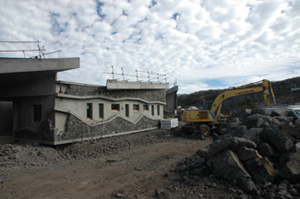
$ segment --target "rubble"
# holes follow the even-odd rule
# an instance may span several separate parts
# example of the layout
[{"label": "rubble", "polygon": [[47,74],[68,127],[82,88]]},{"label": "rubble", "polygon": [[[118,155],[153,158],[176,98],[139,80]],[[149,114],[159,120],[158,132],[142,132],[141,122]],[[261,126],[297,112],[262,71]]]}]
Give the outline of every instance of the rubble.
[{"label": "rubble", "polygon": [[[160,136],[169,133],[165,130],[158,130],[153,132],[144,132],[139,134],[139,136],[134,136],[134,134],[108,138],[102,139],[92,140],[80,142],[63,146],[55,147],[57,148],[44,145],[40,145],[32,142],[24,142],[20,141],[13,144],[8,144],[0,145],[0,166],[6,167],[17,166],[23,167],[34,166],[44,166],[51,165],[59,163],[67,163],[81,159],[98,158],[104,155],[109,155],[114,154],[125,149],[135,148],[134,147],[147,145],[158,141],[158,136]],[[107,160],[110,161],[117,161],[115,160]]]},{"label": "rubble", "polygon": [[230,182],[234,182],[247,193],[265,198],[289,198],[300,197],[300,152],[297,153],[295,145],[300,134],[297,122],[293,121],[293,118],[288,116],[288,109],[283,108],[278,110],[276,109],[271,110],[256,108],[252,110],[247,110],[242,114],[244,118],[235,118],[230,120],[227,131],[223,131],[221,135],[213,136],[217,139],[206,148],[198,150],[195,155],[187,159],[178,166],[178,172],[184,172],[191,176],[202,176],[213,175],[219,178],[222,178]]}]

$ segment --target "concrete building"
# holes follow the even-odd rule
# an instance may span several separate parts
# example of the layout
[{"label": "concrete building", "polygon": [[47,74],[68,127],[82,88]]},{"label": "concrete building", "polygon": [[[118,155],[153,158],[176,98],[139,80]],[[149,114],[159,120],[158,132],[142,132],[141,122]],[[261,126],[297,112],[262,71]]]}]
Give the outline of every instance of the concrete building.
[{"label": "concrete building", "polygon": [[166,89],[169,87],[167,83],[136,82],[108,80],[106,86],[91,85],[69,82],[57,81],[56,74],[61,71],[79,68],[79,58],[57,59],[13,59],[1,58],[0,63],[0,117],[1,121],[0,134],[0,139],[31,140],[44,144],[55,145],[68,143],[97,138],[117,135],[142,131],[158,128],[160,120],[164,118],[164,107],[166,104]]},{"label": "concrete building", "polygon": [[175,116],[175,111],[177,108],[177,97],[178,87],[177,85],[173,86],[173,87],[166,90],[166,104],[164,108],[164,116],[170,118],[174,118]]}]

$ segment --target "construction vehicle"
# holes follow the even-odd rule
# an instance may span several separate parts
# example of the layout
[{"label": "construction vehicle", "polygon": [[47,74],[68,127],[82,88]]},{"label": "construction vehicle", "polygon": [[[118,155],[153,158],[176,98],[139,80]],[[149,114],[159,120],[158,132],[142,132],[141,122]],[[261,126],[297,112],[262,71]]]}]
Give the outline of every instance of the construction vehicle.
[{"label": "construction vehicle", "polygon": [[210,135],[212,129],[220,129],[225,126],[223,124],[227,123],[225,118],[221,118],[221,114],[222,104],[226,99],[233,97],[255,93],[262,92],[265,101],[267,106],[271,106],[271,98],[273,98],[273,103],[276,104],[275,98],[273,90],[269,81],[264,79],[264,80],[257,82],[244,85],[237,87],[235,87],[225,91],[217,96],[213,103],[210,101],[205,102],[202,107],[202,110],[184,110],[182,114],[183,123],[185,121],[184,129],[192,129],[192,131],[195,131],[201,135],[206,136]]}]

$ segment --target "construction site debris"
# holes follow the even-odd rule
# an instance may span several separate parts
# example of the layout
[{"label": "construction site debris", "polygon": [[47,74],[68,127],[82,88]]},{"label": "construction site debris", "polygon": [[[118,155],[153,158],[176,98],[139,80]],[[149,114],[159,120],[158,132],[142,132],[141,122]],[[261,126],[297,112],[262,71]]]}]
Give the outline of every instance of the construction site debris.
[{"label": "construction site debris", "polygon": [[[0,166],[7,166],[5,167],[16,166],[26,167],[29,166],[43,166],[55,164],[64,162],[68,163],[68,162],[77,160],[82,159],[94,158],[98,158],[104,155],[114,154],[121,151],[125,149],[135,148],[139,146],[144,146],[158,141],[158,137],[168,133],[168,131],[162,130],[157,130],[150,132],[145,132],[139,135],[140,136],[126,135],[102,139],[93,140],[80,142],[63,146],[56,148],[51,147],[30,142],[19,142],[12,144],[7,144],[0,146]],[[107,161],[111,162],[117,161],[116,159],[111,159]]]},{"label": "construction site debris", "polygon": [[287,198],[300,197],[299,189],[295,188],[300,186],[300,153],[296,151],[296,140],[300,133],[300,128],[292,117],[290,117],[288,109],[275,109],[271,110],[262,108],[256,108],[252,110],[245,110],[242,118],[234,118],[229,122],[227,131],[224,131],[220,134],[213,136],[216,140],[207,147],[197,151],[196,154],[186,159],[178,165],[177,172],[186,175],[190,178],[194,176],[203,177],[209,175],[220,177],[230,182],[234,182],[246,192],[259,197],[270,198]]}]

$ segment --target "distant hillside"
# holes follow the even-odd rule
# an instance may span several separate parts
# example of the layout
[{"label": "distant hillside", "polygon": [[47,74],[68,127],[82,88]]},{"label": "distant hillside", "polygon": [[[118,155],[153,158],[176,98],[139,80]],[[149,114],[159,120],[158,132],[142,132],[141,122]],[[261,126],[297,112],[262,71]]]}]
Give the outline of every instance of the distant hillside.
[{"label": "distant hillside", "polygon": [[[278,104],[291,104],[300,103],[300,91],[296,92],[292,92],[290,88],[300,88],[300,76],[295,78],[288,79],[281,81],[271,82],[274,92],[276,100]],[[235,97],[227,99],[223,104],[222,113],[226,114],[230,112],[234,109],[241,108],[250,108],[258,104],[263,104],[264,102],[263,97],[261,93],[253,94]],[[214,100],[218,95],[227,89],[221,90],[212,90],[200,91],[190,94],[178,95],[178,106],[185,108],[191,106],[202,107],[203,100]]]}]

